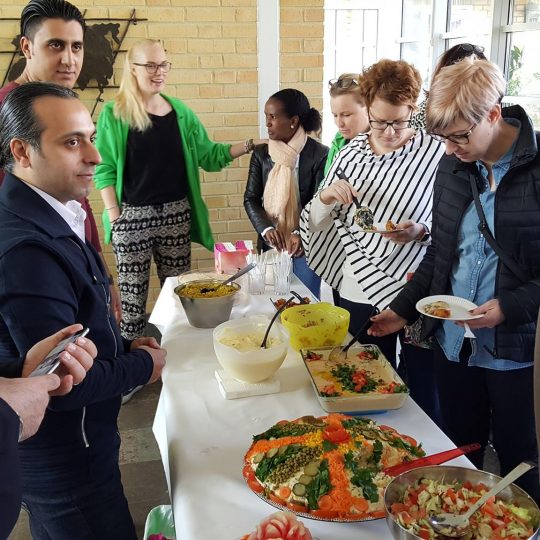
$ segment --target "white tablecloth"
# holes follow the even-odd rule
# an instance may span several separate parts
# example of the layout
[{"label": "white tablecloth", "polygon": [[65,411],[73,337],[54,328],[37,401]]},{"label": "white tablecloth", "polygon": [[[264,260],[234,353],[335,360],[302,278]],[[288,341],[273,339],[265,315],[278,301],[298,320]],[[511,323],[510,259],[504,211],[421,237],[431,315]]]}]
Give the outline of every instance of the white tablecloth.
[{"label": "white tablecloth", "polygon": [[[161,453],[170,490],[178,540],[234,540],[253,530],[259,521],[275,510],[250,491],[242,477],[243,456],[251,444],[252,436],[263,431],[280,419],[293,419],[305,415],[325,415],[315,396],[299,354],[291,350],[277,375],[281,383],[281,393],[233,400],[222,399],[213,373],[219,367],[213,351],[212,330],[192,328],[187,322],[182,308],[172,294],[176,278],[168,278],[149,320],[163,331],[162,345],[168,350],[167,365],[163,374],[163,386],[153,427]],[[427,454],[454,448],[451,442],[409,397],[400,410],[372,416],[376,421],[392,426],[422,442]],[[312,534],[323,540],[350,540],[391,538],[384,520],[356,523],[330,523],[304,519]],[[273,310],[268,294],[253,298],[244,293],[231,314],[235,318],[256,313],[272,314]],[[472,467],[466,458],[460,457],[448,463]],[[300,286],[294,286],[302,295],[307,292]]]}]

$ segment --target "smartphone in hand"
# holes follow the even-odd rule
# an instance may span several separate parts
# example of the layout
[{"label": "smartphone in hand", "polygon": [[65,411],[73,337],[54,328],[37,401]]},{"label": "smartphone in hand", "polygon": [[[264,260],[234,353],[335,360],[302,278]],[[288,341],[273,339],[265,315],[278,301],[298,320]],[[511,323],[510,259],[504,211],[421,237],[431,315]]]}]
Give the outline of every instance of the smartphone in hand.
[{"label": "smartphone in hand", "polygon": [[61,354],[65,349],[67,345],[76,341],[80,337],[86,336],[89,331],[89,328],[85,328],[60,342],[30,374],[29,377],[35,377],[52,373],[57,369],[61,362],[60,357]]}]

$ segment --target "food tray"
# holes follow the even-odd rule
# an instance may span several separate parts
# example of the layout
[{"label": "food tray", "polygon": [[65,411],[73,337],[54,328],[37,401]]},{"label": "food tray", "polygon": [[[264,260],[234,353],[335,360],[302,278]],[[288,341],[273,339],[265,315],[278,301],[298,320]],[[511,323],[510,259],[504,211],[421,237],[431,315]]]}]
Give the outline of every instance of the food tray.
[{"label": "food tray", "polygon": [[[351,414],[381,412],[402,407],[409,394],[409,390],[378,347],[374,345],[359,345],[350,347],[346,361],[329,360],[330,353],[334,347],[325,347],[305,349],[300,350],[306,368],[309,374],[316,395],[323,409],[328,412],[339,412]],[[352,375],[356,372],[360,372],[368,377],[365,385],[361,377],[356,379],[362,388],[374,386],[372,380],[377,383],[374,389],[363,392],[347,388],[343,384],[354,385]]]}]

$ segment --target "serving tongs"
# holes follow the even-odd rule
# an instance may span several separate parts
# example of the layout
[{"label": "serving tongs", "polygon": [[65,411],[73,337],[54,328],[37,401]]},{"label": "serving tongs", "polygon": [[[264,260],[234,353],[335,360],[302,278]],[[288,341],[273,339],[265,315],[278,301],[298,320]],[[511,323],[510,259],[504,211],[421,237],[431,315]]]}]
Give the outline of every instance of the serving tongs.
[{"label": "serving tongs", "polygon": [[420,458],[404,463],[397,465],[384,468],[382,472],[390,476],[397,476],[403,473],[420,467],[438,465],[460,456],[480,449],[481,445],[477,443],[472,443],[472,444],[461,446],[451,450],[445,451]]}]

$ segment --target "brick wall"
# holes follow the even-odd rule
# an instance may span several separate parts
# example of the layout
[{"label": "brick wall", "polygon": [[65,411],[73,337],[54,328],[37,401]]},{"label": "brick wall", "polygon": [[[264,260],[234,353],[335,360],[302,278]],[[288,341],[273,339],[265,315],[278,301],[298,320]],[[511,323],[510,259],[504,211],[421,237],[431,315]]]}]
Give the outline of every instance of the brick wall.
[{"label": "brick wall", "polygon": [[[213,139],[220,142],[237,142],[258,135],[257,13],[256,0],[72,0],[90,18],[125,18],[135,7],[137,17],[149,19],[131,26],[122,47],[126,49],[134,42],[145,37],[162,39],[173,67],[168,77],[167,93],[182,99],[196,112]],[[303,91],[317,108],[322,107],[321,88],[323,57],[323,0],[281,0],[281,87],[295,87]],[[255,234],[243,208],[243,195],[250,156],[242,156],[220,173],[201,173],[202,191],[209,208],[211,221],[216,240],[255,239]],[[18,17],[27,0],[0,0],[0,19]],[[0,22],[0,50],[11,50],[11,40],[18,31],[17,22]],[[194,244],[192,268],[207,268],[213,265],[213,254]],[[150,311],[159,292],[159,283],[153,267],[150,287],[148,308]],[[99,225],[103,206],[98,192],[94,191],[90,198]],[[80,95],[91,111],[98,91],[87,89]],[[120,52],[115,65],[114,83],[119,81],[124,55]],[[114,258],[109,246],[103,246],[110,269],[115,267]],[[0,74],[5,72],[10,55],[0,53]],[[110,89],[103,95],[106,101],[111,99],[116,90]],[[101,109],[99,104],[94,119]]]}]

